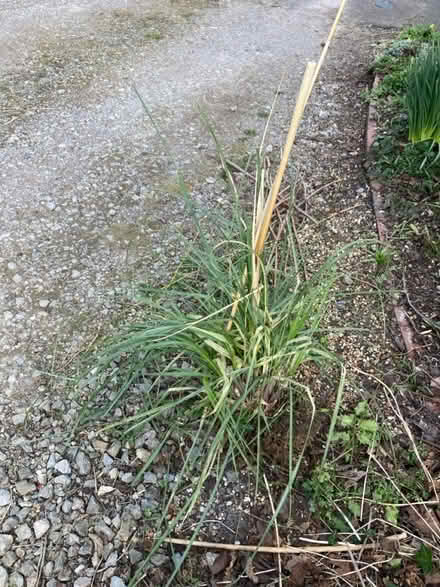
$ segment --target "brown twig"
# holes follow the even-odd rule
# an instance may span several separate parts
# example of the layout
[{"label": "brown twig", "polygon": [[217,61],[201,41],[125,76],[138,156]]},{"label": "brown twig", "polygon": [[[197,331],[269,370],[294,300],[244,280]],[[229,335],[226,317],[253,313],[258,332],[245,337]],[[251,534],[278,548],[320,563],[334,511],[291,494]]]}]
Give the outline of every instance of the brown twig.
[{"label": "brown twig", "polygon": [[[274,521],[274,523],[276,538],[277,548],[280,548],[280,540],[279,536],[277,519],[272,497],[269,484],[267,480],[266,475],[263,476],[266,487]],[[282,587],[282,575],[281,554],[277,552],[278,566],[278,574],[279,586]]]},{"label": "brown twig", "polygon": [[440,330],[440,324],[437,326],[435,322],[425,316],[415,307],[410,298],[406,283],[405,271],[402,276],[403,286],[403,290],[405,294],[406,299],[410,307],[419,317],[426,324],[435,330]]},{"label": "brown twig", "polygon": [[[294,553],[311,554],[344,552],[355,551],[359,551],[365,549],[371,550],[380,548],[380,543],[358,544],[353,544],[343,543],[335,545],[311,546],[307,547],[281,546],[277,547],[269,546],[249,545],[235,544],[218,543],[175,538],[169,538],[164,541],[171,544],[176,544],[186,546],[190,545],[194,547],[234,551],[255,552],[278,554],[290,554]],[[385,540],[389,541],[394,541],[394,537],[390,536]]]},{"label": "brown twig", "polygon": [[255,177],[244,169],[229,159],[226,159],[225,161],[227,165],[228,165],[234,168],[235,170],[240,172],[244,174],[254,181],[255,181]]}]

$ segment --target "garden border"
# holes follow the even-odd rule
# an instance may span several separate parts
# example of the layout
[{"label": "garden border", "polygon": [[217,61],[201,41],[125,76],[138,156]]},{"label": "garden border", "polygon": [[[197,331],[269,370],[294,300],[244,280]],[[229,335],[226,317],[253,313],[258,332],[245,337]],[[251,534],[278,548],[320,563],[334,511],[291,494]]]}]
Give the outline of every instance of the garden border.
[{"label": "garden border", "polygon": [[[384,187],[380,182],[370,177],[367,172],[369,180],[372,196],[372,200],[379,240],[385,244],[388,240],[388,228],[386,218],[383,193]],[[405,346],[408,357],[413,362],[420,347],[414,341],[414,331],[408,319],[406,311],[404,307],[393,300],[393,309]],[[366,151],[367,157],[370,155],[371,149],[377,135],[377,111],[375,106],[370,100],[368,108],[366,135]],[[372,89],[376,89],[380,81],[380,77],[376,74],[374,78]]]}]

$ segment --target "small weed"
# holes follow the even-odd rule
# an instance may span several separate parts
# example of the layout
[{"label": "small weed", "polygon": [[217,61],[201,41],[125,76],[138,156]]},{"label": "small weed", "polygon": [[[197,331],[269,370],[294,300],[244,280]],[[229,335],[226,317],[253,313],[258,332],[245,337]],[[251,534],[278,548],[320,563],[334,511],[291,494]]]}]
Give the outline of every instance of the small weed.
[{"label": "small weed", "polygon": [[414,144],[406,142],[402,144],[402,138],[396,127],[390,130],[388,134],[378,136],[372,148],[372,153],[375,159],[373,172],[387,181],[402,175],[409,177],[418,178],[422,181],[416,188],[422,187],[425,192],[429,194],[434,192],[437,188],[439,183],[438,178],[440,174],[440,161],[437,148],[432,148],[432,143],[427,141]]},{"label": "small weed", "polygon": [[265,119],[269,117],[270,113],[268,110],[264,109],[261,109],[257,111],[257,117]]},{"label": "small weed", "polygon": [[433,569],[433,556],[432,549],[424,544],[422,544],[416,554],[415,559],[419,568],[420,568],[425,575],[431,573]]},{"label": "small weed", "polygon": [[375,252],[376,270],[378,274],[384,274],[390,266],[392,261],[392,250],[388,247],[378,247]]},{"label": "small weed", "polygon": [[256,129],[255,129],[247,128],[249,129],[244,129],[244,131],[243,131],[247,138],[248,137],[255,137],[257,133]]},{"label": "small weed", "polygon": [[384,76],[380,84],[370,93],[373,99],[378,100],[386,98],[389,102],[389,98],[394,98],[394,100],[401,101],[401,96],[406,93],[408,86],[408,65],[402,65],[400,66],[396,66],[396,68]]},{"label": "small weed", "polygon": [[303,486],[305,494],[309,501],[309,508],[312,513],[317,513],[329,526],[333,531],[342,532],[349,530],[349,526],[335,510],[334,504],[336,500],[344,498],[346,493],[337,481],[337,475],[335,467],[329,463],[325,463],[315,468],[308,479],[304,481]]},{"label": "small weed", "polygon": [[333,437],[333,442],[342,444],[345,451],[345,458],[346,462],[350,462],[358,449],[359,445],[365,446],[371,448],[375,442],[378,431],[378,425],[376,421],[370,418],[368,403],[365,401],[360,401],[357,405],[352,413],[339,416],[337,423],[338,430]]},{"label": "small weed", "polygon": [[432,234],[430,229],[425,225],[422,235],[422,240],[424,248],[427,254],[431,257],[436,258],[440,258],[440,238],[434,238]]},{"label": "small weed", "polygon": [[432,25],[418,25],[409,27],[405,29],[400,33],[399,38],[401,40],[407,40],[414,41],[420,43],[429,42],[440,41],[440,32],[437,31],[435,25],[431,24]]},{"label": "small weed", "polygon": [[157,41],[163,39],[163,35],[161,32],[157,31],[149,31],[144,33],[146,34],[144,35],[146,40],[150,40]]}]

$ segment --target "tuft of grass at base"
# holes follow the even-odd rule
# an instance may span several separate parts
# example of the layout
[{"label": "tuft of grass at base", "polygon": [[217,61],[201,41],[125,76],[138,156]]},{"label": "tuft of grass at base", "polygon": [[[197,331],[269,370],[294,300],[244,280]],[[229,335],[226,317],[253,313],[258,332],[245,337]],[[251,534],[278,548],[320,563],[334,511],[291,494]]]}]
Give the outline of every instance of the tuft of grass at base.
[{"label": "tuft of grass at base", "polygon": [[[168,536],[191,514],[209,477],[217,479],[209,499],[215,500],[217,488],[226,469],[240,463],[253,473],[257,491],[264,460],[262,445],[265,435],[271,431],[280,417],[288,414],[291,458],[287,484],[275,513],[280,510],[294,483],[306,445],[293,457],[296,402],[304,398],[310,403],[310,428],[314,418],[314,401],[312,392],[297,381],[297,374],[305,362],[326,363],[339,361],[322,344],[321,322],[332,298],[331,291],[338,277],[338,259],[357,244],[335,253],[309,281],[304,279],[291,222],[287,216],[282,238],[270,238],[258,261],[259,283],[254,289],[255,257],[253,247],[253,219],[247,217],[238,201],[228,219],[218,212],[209,221],[210,229],[208,237],[200,220],[200,213],[185,193],[197,230],[198,238],[173,280],[165,289],[143,286],[141,300],[145,307],[145,321],[131,325],[111,339],[99,354],[93,377],[101,384],[83,411],[82,423],[92,420],[106,423],[105,429],[126,439],[142,433],[146,426],[162,424],[169,430],[150,460],[139,472],[138,479],[149,468],[169,437],[178,434],[187,441],[181,472],[156,527],[156,539],[143,568]],[[109,423],[116,408],[123,406],[134,386],[149,382],[144,402],[133,416]],[[195,479],[192,489],[171,524],[167,518],[168,509],[189,479]],[[265,172],[257,157],[257,185]],[[116,390],[111,400],[102,401],[109,388]],[[194,539],[203,520],[203,516],[193,533]],[[166,585],[171,585],[177,569]]]}]

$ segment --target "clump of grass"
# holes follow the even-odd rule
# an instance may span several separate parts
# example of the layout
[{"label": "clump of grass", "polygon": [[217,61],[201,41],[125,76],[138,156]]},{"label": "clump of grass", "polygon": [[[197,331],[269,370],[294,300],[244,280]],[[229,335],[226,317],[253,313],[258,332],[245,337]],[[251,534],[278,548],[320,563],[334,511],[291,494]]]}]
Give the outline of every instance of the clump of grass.
[{"label": "clump of grass", "polygon": [[[253,473],[257,489],[265,456],[262,449],[264,439],[274,428],[280,417],[288,414],[291,458],[284,500],[290,491],[302,460],[302,455],[293,457],[293,443],[295,424],[295,407],[298,401],[310,402],[310,427],[314,417],[314,402],[312,391],[297,382],[298,372],[307,361],[319,364],[338,361],[323,345],[320,325],[332,298],[331,291],[338,277],[338,255],[332,256],[309,281],[304,280],[291,222],[287,220],[283,240],[270,237],[259,258],[255,258],[253,242],[255,226],[252,218],[247,218],[238,205],[229,218],[215,216],[215,233],[208,236],[204,233],[197,209],[193,214],[198,230],[198,239],[171,284],[165,289],[143,288],[143,300],[148,318],[143,322],[132,325],[115,337],[102,353],[97,374],[104,384],[116,376],[119,392],[93,417],[105,422],[135,385],[147,381],[152,382],[136,415],[105,426],[126,438],[141,433],[147,425],[163,425],[172,434],[188,439],[187,451],[175,490],[171,492],[163,517],[157,523],[158,543],[150,552],[150,558],[160,545],[191,512],[203,493],[205,482],[214,476],[219,484],[225,470],[240,463]],[[196,478],[191,495],[185,500],[176,518],[170,524],[165,515],[184,484]],[[265,169],[257,157],[258,189],[263,190]],[[139,479],[153,461],[153,457],[139,473]]]},{"label": "clump of grass", "polygon": [[435,43],[419,53],[412,63],[408,73],[408,87],[406,96],[408,109],[409,139],[414,143],[430,140],[436,143],[440,143],[440,43]]},{"label": "clump of grass", "polygon": [[[126,437],[142,431],[147,424],[162,422],[169,431],[138,475],[136,481],[152,463],[169,437],[174,433],[189,440],[180,473],[157,525],[157,535],[146,560],[130,584],[136,584],[154,554],[183,520],[187,518],[200,498],[208,478],[215,480],[202,515],[194,530],[184,558],[204,521],[228,466],[245,465],[255,476],[256,490],[263,460],[262,440],[282,415],[288,415],[289,460],[288,479],[279,503],[273,507],[273,524],[293,486],[310,436],[315,410],[312,391],[297,381],[298,371],[305,362],[329,362],[337,359],[321,345],[320,325],[329,305],[332,288],[338,277],[338,252],[309,280],[304,279],[296,244],[292,220],[286,216],[281,233],[271,234],[271,221],[290,152],[303,111],[344,5],[343,1],[317,67],[313,62],[307,66],[279,169],[273,182],[268,181],[262,148],[264,139],[256,158],[254,204],[251,218],[246,215],[223,153],[213,132],[225,176],[236,199],[230,218],[216,214],[208,236],[183,184],[182,189],[196,226],[198,237],[172,284],[164,290],[146,288],[144,292],[148,318],[145,322],[132,325],[114,338],[101,354],[95,375],[104,387],[115,381],[119,392],[97,413],[90,404],[84,416],[106,420],[136,383],[150,381],[143,405],[133,416],[106,426]],[[305,442],[298,454],[293,454],[295,405],[301,395],[310,402],[310,422]],[[192,481],[192,488],[172,521],[167,518],[169,509],[186,481]],[[170,586],[179,570],[177,565],[166,584]]]},{"label": "clump of grass", "polygon": [[411,26],[407,28],[403,29],[399,35],[399,40],[407,40],[416,42],[420,44],[426,42],[440,41],[440,32],[436,31],[436,27],[434,24],[428,25],[419,25]]}]

